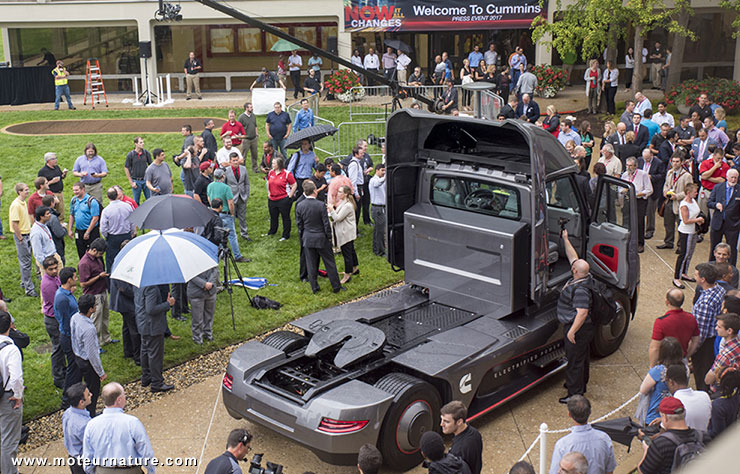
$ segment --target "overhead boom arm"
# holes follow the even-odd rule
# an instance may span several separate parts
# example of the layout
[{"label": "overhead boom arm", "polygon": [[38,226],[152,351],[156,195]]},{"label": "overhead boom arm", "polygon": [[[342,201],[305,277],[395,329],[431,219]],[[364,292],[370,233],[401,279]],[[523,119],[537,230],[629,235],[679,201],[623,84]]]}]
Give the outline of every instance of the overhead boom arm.
[{"label": "overhead boom arm", "polygon": [[[390,80],[384,76],[368,70],[325,50],[293,36],[273,26],[249,16],[235,9],[212,0],[194,0],[199,3],[225,14],[226,15],[267,32],[273,35],[293,43],[304,49],[342,65],[379,83],[389,86],[395,94],[399,85],[395,82]],[[419,95],[411,88],[404,88],[410,96],[432,107],[435,102],[425,97]]]}]

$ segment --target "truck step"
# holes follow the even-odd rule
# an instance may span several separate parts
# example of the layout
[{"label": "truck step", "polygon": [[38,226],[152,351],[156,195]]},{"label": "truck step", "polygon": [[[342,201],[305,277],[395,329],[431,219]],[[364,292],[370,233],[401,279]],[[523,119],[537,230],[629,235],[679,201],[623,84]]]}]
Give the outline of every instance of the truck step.
[{"label": "truck step", "polygon": [[564,348],[559,348],[532,362],[532,364],[538,367],[543,369],[554,361],[561,359],[565,357],[565,352]]}]

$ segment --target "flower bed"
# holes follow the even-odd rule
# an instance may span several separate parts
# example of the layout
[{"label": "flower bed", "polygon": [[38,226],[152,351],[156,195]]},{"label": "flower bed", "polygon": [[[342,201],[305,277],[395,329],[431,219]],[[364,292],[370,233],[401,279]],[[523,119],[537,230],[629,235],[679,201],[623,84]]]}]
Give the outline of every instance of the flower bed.
[{"label": "flower bed", "polygon": [[563,68],[550,65],[538,65],[533,67],[533,72],[539,81],[536,90],[540,97],[550,98],[555,97],[557,93],[565,87],[567,75]]},{"label": "flower bed", "polygon": [[358,76],[350,70],[342,69],[335,72],[325,77],[324,85],[326,90],[336,98],[343,102],[349,102],[364,97],[365,93]]},{"label": "flower bed", "polygon": [[701,81],[695,80],[688,80],[674,86],[666,93],[666,102],[669,104],[674,104],[678,107],[690,107],[698,102],[698,97],[703,93],[707,94],[712,98],[713,102],[724,108],[727,113],[731,113],[740,108],[740,84],[735,81],[710,77]]}]

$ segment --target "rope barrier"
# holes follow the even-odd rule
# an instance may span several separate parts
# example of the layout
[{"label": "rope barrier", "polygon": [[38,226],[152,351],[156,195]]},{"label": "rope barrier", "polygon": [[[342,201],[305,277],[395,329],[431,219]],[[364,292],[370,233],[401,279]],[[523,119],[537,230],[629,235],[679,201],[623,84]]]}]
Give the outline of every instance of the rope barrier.
[{"label": "rope barrier", "polygon": [[[566,433],[572,431],[569,429],[549,430],[546,424],[544,423],[540,425],[540,432],[522,456],[520,457],[518,461],[523,461],[530,453],[539,442],[546,443],[546,434],[553,434]],[[606,414],[592,421],[591,423],[598,423],[610,417],[623,409],[632,402],[639,398],[640,394],[636,393],[635,395],[618,407]],[[544,465],[543,460],[545,459],[541,459],[541,467]],[[541,458],[545,457],[541,453]],[[540,474],[544,474],[541,469]]]}]

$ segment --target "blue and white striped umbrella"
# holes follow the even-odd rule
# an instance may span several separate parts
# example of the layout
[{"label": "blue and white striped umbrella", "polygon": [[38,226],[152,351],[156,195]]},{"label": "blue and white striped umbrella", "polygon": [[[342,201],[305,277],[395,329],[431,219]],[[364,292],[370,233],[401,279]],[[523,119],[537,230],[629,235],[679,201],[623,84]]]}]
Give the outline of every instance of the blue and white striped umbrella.
[{"label": "blue and white striped umbrella", "polygon": [[173,230],[169,230],[164,232],[152,231],[130,241],[117,256],[112,269],[111,278],[127,282],[137,287],[141,287],[169,283],[184,283],[203,272],[218,265],[218,247],[206,239],[193,233]]}]

